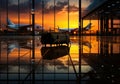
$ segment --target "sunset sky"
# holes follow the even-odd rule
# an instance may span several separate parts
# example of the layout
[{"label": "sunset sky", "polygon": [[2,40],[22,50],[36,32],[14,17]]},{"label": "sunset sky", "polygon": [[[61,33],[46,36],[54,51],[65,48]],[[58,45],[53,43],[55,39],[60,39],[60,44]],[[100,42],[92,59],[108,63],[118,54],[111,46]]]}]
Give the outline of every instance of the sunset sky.
[{"label": "sunset sky", "polygon": [[[35,0],[35,23],[40,25],[44,27],[46,29],[53,29],[58,27],[59,26],[61,28],[78,28],[79,10],[79,0]],[[33,0],[0,0],[0,13],[2,18],[0,18],[2,22],[6,21],[6,17],[9,17],[13,22],[19,24],[17,23],[31,24],[31,13],[30,15],[31,9],[31,1]],[[95,0],[82,0],[82,12],[86,10],[86,8]],[[88,21],[84,21],[84,26],[88,24],[90,22]]]}]

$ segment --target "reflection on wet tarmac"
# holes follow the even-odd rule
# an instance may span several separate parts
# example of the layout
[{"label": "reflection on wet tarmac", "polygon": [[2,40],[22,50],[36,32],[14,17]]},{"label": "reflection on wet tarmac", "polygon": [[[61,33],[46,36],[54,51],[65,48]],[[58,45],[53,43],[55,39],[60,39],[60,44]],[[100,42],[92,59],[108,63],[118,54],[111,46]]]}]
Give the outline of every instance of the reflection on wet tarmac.
[{"label": "reflection on wet tarmac", "polygon": [[[119,80],[119,74],[116,73],[120,73],[120,61],[119,63],[120,57],[119,58],[120,52],[120,37],[105,37],[87,36],[83,36],[82,39],[82,48],[81,61],[81,69],[79,73],[79,48],[78,43],[79,38],[76,36],[71,36],[70,38],[71,42],[71,46],[55,46],[51,47],[49,46],[45,47],[41,44],[41,40],[39,36],[34,37],[34,44],[32,44],[33,42],[33,37],[29,36],[24,37],[20,36],[21,37],[0,37],[0,78],[1,84],[7,83],[8,82],[4,82],[7,80],[11,81],[11,80],[15,81],[18,80],[26,84],[30,82],[31,81],[36,81],[36,83],[34,84],[43,83],[43,82],[47,84],[50,80],[51,84],[55,83],[56,84],[61,81],[61,83],[66,84],[76,84],[77,76],[80,73],[81,77],[80,79],[82,83],[86,84],[90,84],[92,80],[97,80],[97,82],[102,80],[107,82],[108,84],[112,81],[118,82]],[[35,49],[34,55],[35,53],[35,58],[33,61],[32,56],[33,50],[34,49]],[[102,79],[107,79],[108,80],[104,80]],[[113,76],[114,74],[114,77],[110,77]],[[34,47],[33,49],[33,45],[34,45]],[[5,81],[1,81],[4,80],[5,80]]]},{"label": "reflection on wet tarmac", "polygon": [[[48,46],[46,47],[42,47],[41,40],[39,36],[35,37],[34,40],[35,38],[34,42],[35,44],[32,44],[33,42],[33,37],[24,37],[20,36],[22,37],[1,37],[0,44],[0,51],[1,49],[0,56],[0,76],[5,77],[3,78],[0,77],[1,84],[2,82],[2,80],[11,80],[15,81],[18,80],[25,84],[28,83],[28,80],[33,80],[32,77],[33,71],[35,76],[34,82],[35,80],[37,84],[38,83],[42,83],[43,81],[46,82],[46,80],[56,81],[56,83],[59,81],[63,81],[63,84],[66,84],[65,80],[66,81],[71,80],[73,83],[74,84],[76,83],[76,77],[74,71],[73,66],[70,60],[69,59],[69,54],[71,54],[73,59],[72,59],[76,69],[78,75],[78,52],[72,53],[76,55],[75,56],[70,53],[70,47],[66,46],[56,46],[52,47]],[[35,49],[35,58],[33,62],[32,56],[33,50],[34,49]],[[34,45],[34,48],[33,48],[33,45]],[[3,83],[5,83],[4,81]],[[11,83],[10,81],[9,83]]]},{"label": "reflection on wet tarmac", "polygon": [[58,46],[56,47],[42,47],[41,50],[42,55],[43,59],[47,59],[50,60],[55,59],[60,57],[65,56],[69,54],[69,47],[67,46]]},{"label": "reflection on wet tarmac", "polygon": [[[84,48],[83,51],[83,53],[81,57],[82,61],[83,60],[81,65],[82,67],[81,66],[81,72],[82,70],[81,74],[82,78],[81,79],[81,83],[90,84],[99,84],[103,83],[103,82],[107,84],[111,84],[113,83],[118,84],[120,79],[119,77],[120,75],[116,73],[120,73],[120,69],[119,71],[120,65],[119,67],[120,63],[119,61],[120,59],[120,40],[118,35],[117,37],[111,36],[105,36],[103,37],[96,37],[96,41],[93,41],[93,37],[86,37],[89,38],[93,47],[89,50],[87,51],[89,52],[84,52]],[[94,49],[98,49],[96,51],[96,53]],[[83,71],[84,69],[85,67],[85,71]],[[83,67],[84,65],[84,68],[82,68]],[[97,46],[94,46],[95,45]]]}]

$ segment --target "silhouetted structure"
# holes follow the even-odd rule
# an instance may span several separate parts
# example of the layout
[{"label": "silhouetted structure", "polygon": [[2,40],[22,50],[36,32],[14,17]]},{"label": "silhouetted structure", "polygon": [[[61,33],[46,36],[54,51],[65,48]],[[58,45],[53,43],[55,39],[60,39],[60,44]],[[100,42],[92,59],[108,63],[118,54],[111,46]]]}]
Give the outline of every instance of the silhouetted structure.
[{"label": "silhouetted structure", "polygon": [[120,21],[119,23],[120,19],[120,7],[119,9],[120,5],[120,1],[118,0],[94,0],[94,2],[87,8],[87,12],[86,13],[82,18],[83,20],[86,19],[90,20],[95,19],[93,20],[98,20],[98,29],[97,34],[100,35],[120,35]]},{"label": "silhouetted structure", "polygon": [[46,44],[50,44],[50,45],[54,44],[58,44],[58,45],[62,44],[66,44],[69,45],[70,39],[69,35],[65,33],[51,32],[49,33],[43,33],[41,37],[41,41],[43,45],[44,43],[46,47]]}]

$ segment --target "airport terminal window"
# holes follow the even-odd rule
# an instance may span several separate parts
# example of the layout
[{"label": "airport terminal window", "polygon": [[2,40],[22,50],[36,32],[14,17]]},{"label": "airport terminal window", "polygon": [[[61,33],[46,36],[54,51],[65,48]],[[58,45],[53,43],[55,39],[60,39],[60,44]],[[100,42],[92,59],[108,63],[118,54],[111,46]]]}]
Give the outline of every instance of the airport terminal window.
[{"label": "airport terminal window", "polygon": [[[73,11],[78,11],[78,0],[75,0],[74,4],[72,0],[63,0],[65,1],[57,0],[15,0],[17,1],[11,0],[1,0],[0,3],[0,56],[0,84],[13,84],[11,83],[18,84],[39,84],[37,83],[44,84],[55,84],[64,83],[75,84],[79,73],[78,58],[78,46],[74,44],[73,48],[71,48],[69,43],[72,37],[70,39],[66,31],[66,34],[59,33],[58,30],[60,28],[67,28],[67,32],[71,26],[73,21],[69,20],[74,18],[70,16],[72,15],[69,13]],[[41,37],[44,33],[48,33],[52,36],[57,35],[57,39],[58,41],[55,41],[55,45],[54,43],[49,45],[50,41],[46,39],[48,42],[45,47],[45,45],[41,43]],[[63,40],[67,38],[67,39],[63,45],[59,43],[59,38],[60,40],[62,36]],[[78,21],[78,19],[73,19],[76,20],[73,25],[75,25]],[[69,6],[73,6],[72,10]],[[73,49],[75,45],[76,49]],[[76,8],[75,10],[74,8],[75,6]],[[78,16],[78,12],[76,12],[77,14]]]},{"label": "airport terminal window", "polygon": [[[119,30],[120,23],[119,12],[120,0],[102,0],[99,2],[101,0],[0,0],[0,84],[92,84],[100,84],[104,83],[109,84],[113,83],[120,84],[120,79],[119,75],[120,71],[119,61],[120,57],[119,58],[120,52],[120,37]],[[95,5],[98,4],[98,6]]]}]

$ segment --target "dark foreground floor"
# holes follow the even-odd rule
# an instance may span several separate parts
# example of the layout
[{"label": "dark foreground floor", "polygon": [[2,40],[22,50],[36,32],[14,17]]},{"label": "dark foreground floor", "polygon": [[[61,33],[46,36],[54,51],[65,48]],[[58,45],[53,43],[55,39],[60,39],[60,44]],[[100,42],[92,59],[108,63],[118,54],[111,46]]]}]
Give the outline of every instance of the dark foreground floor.
[{"label": "dark foreground floor", "polygon": [[[72,36],[70,37],[71,41],[71,45],[70,46],[62,45],[60,46],[52,45],[52,48],[50,45],[46,45],[46,47],[40,43],[41,37],[38,36],[33,39],[33,37],[29,36],[16,36],[14,37],[10,36],[8,37],[0,37],[0,84],[81,84],[105,84],[103,83],[109,84],[113,83],[114,84],[120,84],[120,74],[119,76],[120,70],[120,41],[119,37],[106,37],[86,36],[82,37],[82,44],[80,45],[82,49],[81,57],[80,62],[79,61],[79,54],[78,37],[76,36]],[[34,45],[32,44],[34,39]],[[80,65],[82,66],[79,66],[79,63],[82,63]]]}]

